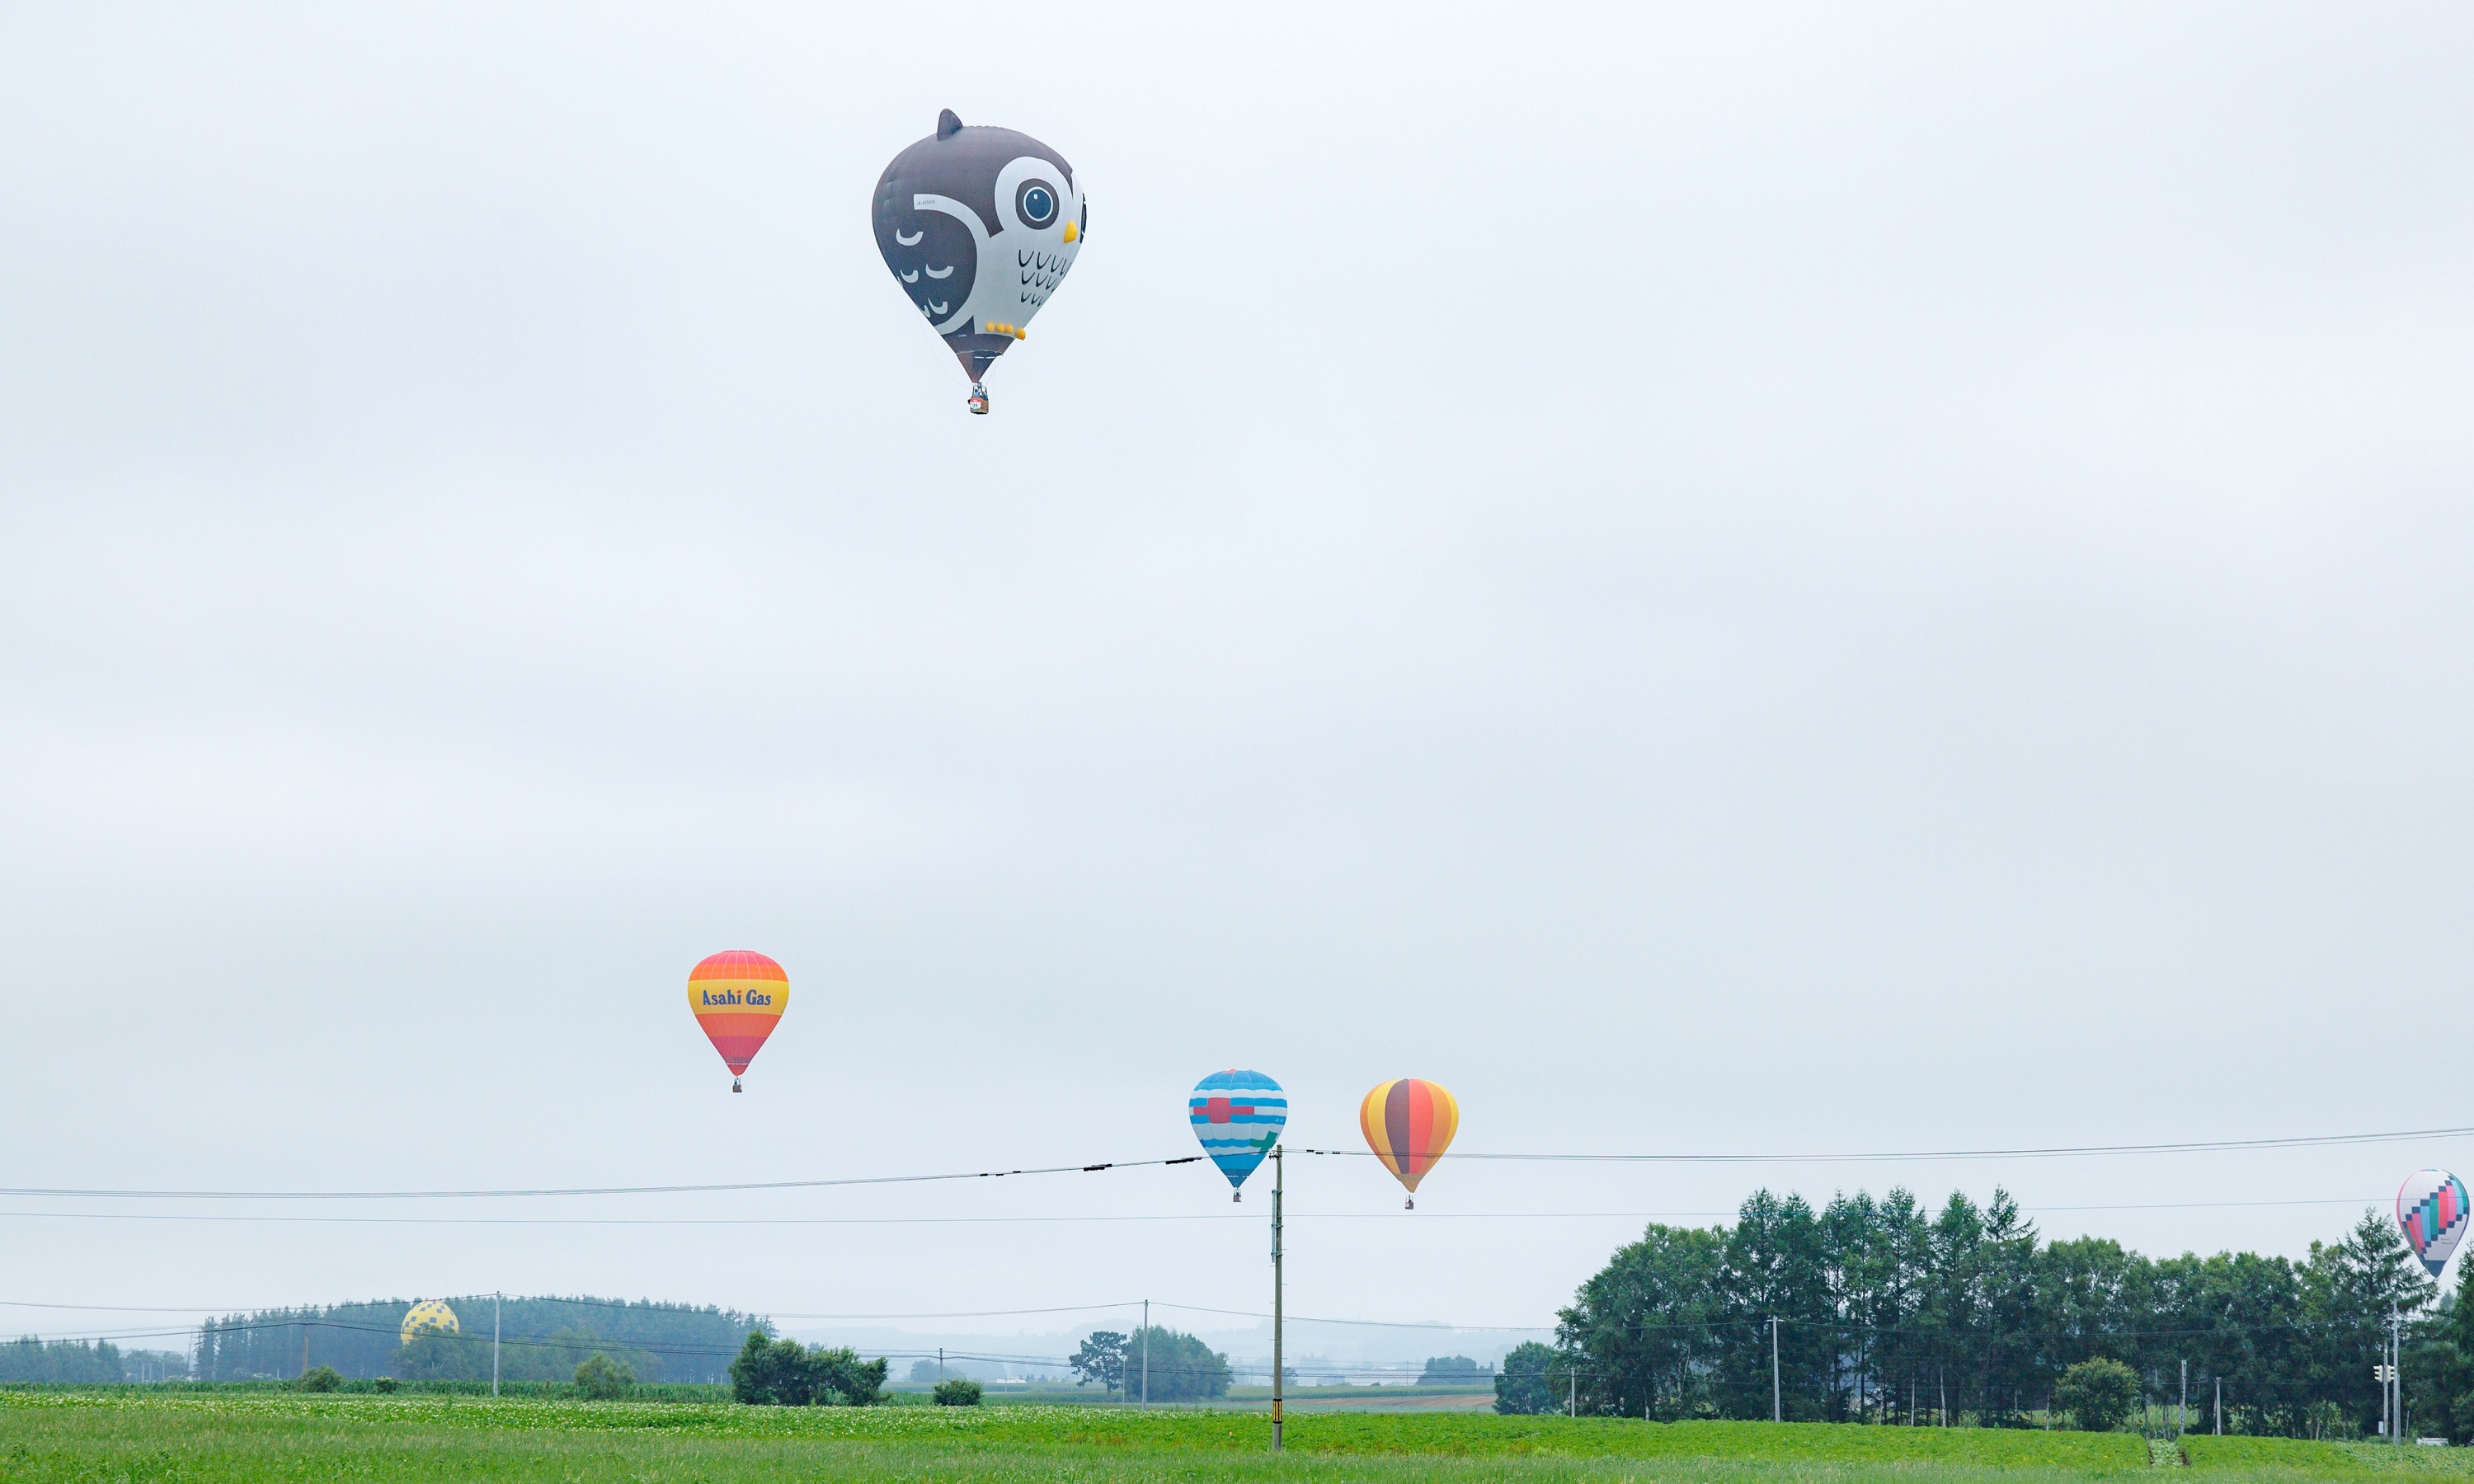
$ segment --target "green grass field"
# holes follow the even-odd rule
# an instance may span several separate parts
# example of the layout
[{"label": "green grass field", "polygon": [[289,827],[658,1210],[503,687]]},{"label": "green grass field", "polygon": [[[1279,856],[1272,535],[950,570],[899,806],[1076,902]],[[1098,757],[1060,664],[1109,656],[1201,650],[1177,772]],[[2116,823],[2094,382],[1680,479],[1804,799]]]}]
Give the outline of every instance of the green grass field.
[{"label": "green grass field", "polygon": [[[1269,1419],[1259,1414],[1014,1406],[998,1408],[765,1409],[726,1405],[411,1397],[316,1397],[275,1393],[173,1394],[127,1391],[0,1393],[0,1477],[10,1481],[182,1481],[335,1480],[640,1481],[716,1484],[761,1480],[1162,1480],[1661,1479],[1710,1484],[2040,1484],[2147,1474],[2155,1468],[2146,1440],[2129,1434],[1518,1418],[1458,1414],[1323,1414],[1292,1421],[1285,1456],[1269,1456]],[[2233,1481],[2371,1480],[2378,1474],[2474,1475],[2474,1451],[2192,1437],[2183,1448],[2192,1472]]]}]

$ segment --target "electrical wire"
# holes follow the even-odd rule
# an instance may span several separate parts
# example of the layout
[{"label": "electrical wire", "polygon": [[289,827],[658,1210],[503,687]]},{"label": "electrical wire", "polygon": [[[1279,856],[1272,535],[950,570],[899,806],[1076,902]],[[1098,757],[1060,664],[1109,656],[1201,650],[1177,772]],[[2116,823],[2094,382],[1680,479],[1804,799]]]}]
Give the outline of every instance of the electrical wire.
[{"label": "electrical wire", "polygon": [[[1283,1313],[1283,1323],[1305,1323],[1373,1328],[1428,1329],[1445,1331],[1552,1333],[1555,1327],[1537,1327],[1492,1325],[1458,1325],[1436,1321],[1395,1322],[1317,1317]],[[1179,1310],[1266,1320],[1273,1317],[1269,1312],[1234,1310],[1171,1303],[1166,1301],[1152,1301],[1154,1306]]]},{"label": "electrical wire", "polygon": [[[1672,1163],[1882,1162],[2224,1152],[2406,1141],[2474,1135],[2474,1126],[2377,1133],[2126,1144],[1827,1154],[1710,1154],[1677,1153],[1623,1154],[1466,1153],[1449,1155],[1454,1161]],[[1389,1158],[1369,1150],[1288,1148],[1290,1154],[1349,1158]]]},{"label": "electrical wire", "polygon": [[[1084,1304],[995,1310],[896,1313],[825,1313],[785,1312],[763,1315],[747,1311],[650,1304],[646,1302],[523,1295],[518,1302],[624,1310],[683,1317],[718,1317],[736,1320],[903,1320],[1004,1317],[1038,1314],[1091,1312],[1139,1307],[1144,1301],[1132,1300]],[[0,1306],[48,1310],[149,1313],[250,1313],[252,1324],[279,1325],[321,1322],[311,1316],[332,1311],[331,1307],[361,1307],[360,1304],[338,1304],[327,1309],[276,1305],[209,1304],[144,1305],[53,1304],[35,1301],[0,1300]],[[461,1302],[472,1303],[494,1298],[490,1293],[455,1296]],[[370,1301],[366,1306],[378,1307],[397,1301]],[[266,1314],[305,1316],[266,1319]]]},{"label": "electrical wire", "polygon": [[[870,1217],[586,1217],[325,1216],[174,1212],[0,1210],[0,1219],[407,1226],[680,1227],[1014,1225],[1260,1221],[1251,1213],[1079,1214],[1076,1215]],[[1479,1220],[1642,1220],[1718,1219],[1740,1215],[1739,1209],[1605,1211],[1384,1211],[1292,1212],[1288,1220],[1332,1221],[1354,1220],[1420,1223]],[[2094,1211],[2207,1209],[2331,1206],[2377,1206],[2379,1197],[2248,1201],[2140,1203],[2021,1207],[2026,1213],[2065,1213]]]},{"label": "electrical wire", "polygon": [[935,1183],[1069,1173],[1090,1173],[1121,1168],[1156,1167],[1200,1162],[1203,1155],[1167,1159],[1107,1161],[1052,1166],[934,1174],[658,1185],[372,1191],[138,1190],[64,1187],[0,1187],[0,1196],[95,1199],[227,1200],[386,1200],[489,1199],[716,1193]]},{"label": "electrical wire", "polygon": [[[694,1194],[937,1183],[1200,1163],[1202,1155],[1165,1159],[1103,1161],[974,1172],[729,1183],[489,1189],[376,1190],[198,1190],[64,1187],[0,1187],[0,1197],[32,1198],[286,1201],[452,1200]],[[1450,1156],[1457,1161],[1675,1163],[1883,1162],[2202,1153],[2354,1145],[2474,1136],[2474,1126],[2374,1133],[2123,1144],[1829,1154],[1656,1153],[1639,1154],[1466,1152]],[[1373,1160],[1379,1156],[1365,1150],[1290,1148],[1288,1154]]]}]

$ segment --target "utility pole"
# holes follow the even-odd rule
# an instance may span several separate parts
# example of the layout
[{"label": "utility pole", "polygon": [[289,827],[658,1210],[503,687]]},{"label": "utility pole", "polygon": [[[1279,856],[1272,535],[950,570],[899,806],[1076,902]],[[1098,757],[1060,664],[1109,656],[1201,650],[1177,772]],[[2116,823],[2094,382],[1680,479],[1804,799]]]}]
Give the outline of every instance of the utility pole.
[{"label": "utility pole", "polygon": [[2186,1356],[2180,1363],[2180,1390],[2177,1411],[2176,1437],[2180,1437],[2187,1429],[2188,1378],[2188,1361]]},{"label": "utility pole", "polygon": [[2217,1435],[2222,1435],[2222,1424],[2221,1376],[2215,1377],[2215,1404],[2214,1430]]},{"label": "utility pole", "polygon": [[1771,1330],[1773,1356],[1773,1423],[1783,1422],[1783,1409],[1780,1372],[1779,1346],[1779,1320],[1774,1314],[1768,1323]]},{"label": "utility pole", "polygon": [[1146,1299],[1143,1303],[1143,1319],[1141,1373],[1141,1409],[1148,1411],[1148,1352],[1151,1328],[1148,1315],[1150,1302]]},{"label": "utility pole", "polygon": [[500,1361],[500,1337],[503,1297],[502,1291],[494,1294],[493,1356],[493,1394],[494,1400],[499,1396]]},{"label": "utility pole", "polygon": [[937,1353],[938,1384],[942,1385],[946,1378],[946,1373],[943,1347],[939,1347]]},{"label": "utility pole", "polygon": [[1567,1369],[1567,1417],[1577,1419],[1577,1371]]},{"label": "utility pole", "polygon": [[1283,1270],[1282,1232],[1283,1227],[1284,1166],[1282,1147],[1275,1145],[1272,1155],[1274,1165],[1274,1179],[1273,1215],[1273,1261],[1274,1277],[1273,1311],[1272,1427],[1273,1452],[1282,1450],[1283,1410],[1282,1291]]},{"label": "utility pole", "polygon": [[2402,1396],[2400,1322],[2397,1308],[2392,1304],[2390,1321],[2389,1366],[2390,1370],[2389,1388],[2392,1442],[2400,1444],[2404,1443]]}]

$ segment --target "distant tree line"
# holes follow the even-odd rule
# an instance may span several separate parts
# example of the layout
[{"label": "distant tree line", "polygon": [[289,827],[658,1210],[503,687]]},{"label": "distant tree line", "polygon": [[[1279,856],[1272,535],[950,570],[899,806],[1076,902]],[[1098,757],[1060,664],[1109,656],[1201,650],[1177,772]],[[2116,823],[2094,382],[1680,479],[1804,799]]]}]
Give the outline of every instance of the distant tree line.
[{"label": "distant tree line", "polygon": [[2046,1242],[2002,1190],[1982,1207],[1956,1193],[1935,1213],[1901,1188],[1882,1198],[1837,1196],[1818,1211],[1800,1197],[1755,1192],[1733,1224],[1698,1229],[1654,1224],[1583,1284],[1560,1316],[1554,1343],[1516,1347],[1496,1377],[1498,1411],[1687,1418],[1769,1418],[1773,1404],[1773,1318],[1780,1409],[1788,1420],[2020,1426],[2056,1422],[2055,1388],[2070,1368],[2098,1358],[2119,1362],[2136,1378],[2144,1406],[2177,1405],[2187,1361],[2192,1428],[2213,1428],[2220,1382],[2225,1431],[2321,1437],[2367,1434],[2382,1415],[2378,1364],[2393,1309],[2404,1318],[2404,1374],[2410,1426],[2463,1441],[2474,1428],[2474,1297],[2462,1285],[2441,1302],[2389,1221],[2376,1211],[2298,1260],[2241,1252],[2153,1259],[2098,1236]]},{"label": "distant tree line", "polygon": [[[463,1328],[459,1334],[424,1333],[402,1344],[400,1330],[411,1302],[402,1300],[257,1311],[208,1321],[198,1332],[192,1376],[203,1380],[289,1379],[322,1364],[352,1379],[390,1376],[410,1380],[487,1380],[491,1375],[491,1296],[448,1299]],[[770,1327],[754,1316],[715,1307],[582,1298],[509,1298],[500,1314],[499,1374],[504,1380],[569,1381],[578,1366],[596,1352],[644,1381],[724,1382],[742,1335]]]},{"label": "distant tree line", "polygon": [[30,1336],[0,1345],[0,1384],[118,1384],[128,1379],[123,1354],[109,1341],[86,1342],[71,1340],[43,1341]]}]

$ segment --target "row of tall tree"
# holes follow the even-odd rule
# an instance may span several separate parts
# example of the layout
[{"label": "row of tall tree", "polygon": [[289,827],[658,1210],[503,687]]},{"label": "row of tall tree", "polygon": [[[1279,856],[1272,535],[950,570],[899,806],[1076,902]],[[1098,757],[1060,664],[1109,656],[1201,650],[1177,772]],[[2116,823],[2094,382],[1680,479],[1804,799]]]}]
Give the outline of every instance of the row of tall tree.
[{"label": "row of tall tree", "polygon": [[1955,1192],[1936,1212],[1901,1188],[1882,1197],[1838,1195],[1818,1210],[1799,1196],[1756,1191],[1733,1224],[1695,1229],[1654,1224],[1585,1282],[1559,1318],[1556,1344],[1520,1346],[1498,1377],[1498,1409],[1633,1416],[1768,1418],[1775,1403],[1788,1420],[2035,1426],[2052,1419],[2052,1389],[2069,1366],[2100,1356],[2130,1366],[2155,1405],[2190,1404],[2190,1426],[2224,1430],[2302,1436],[2363,1435],[2382,1417],[2378,1365],[2394,1313],[2402,1322],[2410,1421],[2433,1432],[2462,1433],[2460,1418],[2474,1425],[2474,1308],[2437,1296],[2391,1224],[2375,1212],[2300,1259],[2246,1253],[2151,1258],[2099,1236],[2046,1242],[2003,1190],[1982,1206]]},{"label": "row of tall tree", "polygon": [[128,1379],[123,1355],[110,1342],[49,1341],[29,1337],[0,1345],[0,1384],[118,1384]]},{"label": "row of tall tree", "polygon": [[[459,1335],[421,1335],[405,1345],[400,1330],[412,1303],[402,1300],[256,1311],[209,1321],[199,1329],[192,1376],[206,1380],[290,1378],[322,1364],[348,1377],[486,1379],[491,1376],[494,1297],[483,1295],[448,1300],[463,1327]],[[723,1382],[747,1332],[770,1328],[757,1317],[716,1307],[584,1298],[509,1298],[497,1308],[500,1376],[506,1379],[567,1380],[580,1362],[596,1351],[629,1367],[640,1380]]]}]

